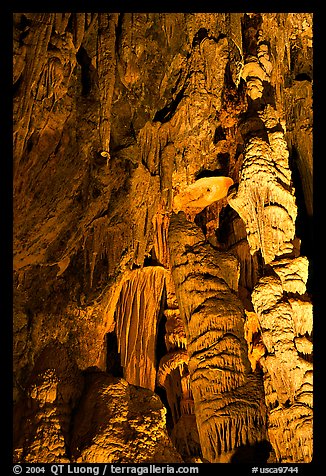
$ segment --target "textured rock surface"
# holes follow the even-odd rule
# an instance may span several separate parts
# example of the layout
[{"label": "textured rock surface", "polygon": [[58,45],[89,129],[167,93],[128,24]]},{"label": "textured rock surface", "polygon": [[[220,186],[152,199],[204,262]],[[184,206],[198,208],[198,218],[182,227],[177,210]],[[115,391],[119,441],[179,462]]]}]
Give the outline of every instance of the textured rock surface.
[{"label": "textured rock surface", "polygon": [[152,391],[129,384],[123,379],[117,379],[103,373],[96,373],[87,377],[88,387],[80,403],[74,422],[72,442],[72,460],[78,462],[89,462],[94,463],[109,462],[118,463],[169,462],[182,462],[183,460],[175,449],[167,433],[165,425],[165,417],[166,411],[159,398]]},{"label": "textured rock surface", "polygon": [[129,279],[123,284],[118,301],[116,305],[116,333],[118,341],[118,351],[121,357],[121,364],[124,369],[124,373],[126,380],[134,385],[136,385],[154,390],[156,377],[156,359],[155,352],[157,336],[156,334],[158,318],[161,306],[161,301],[165,277],[164,268],[158,267],[147,267],[132,272]]},{"label": "textured rock surface", "polygon": [[[265,412],[262,389],[257,382],[250,380],[249,371],[248,351],[244,337],[244,314],[241,302],[232,291],[237,291],[238,273],[237,259],[231,254],[214,250],[204,242],[204,237],[198,228],[187,221],[184,214],[172,215],[169,233],[169,243],[172,262],[172,273],[176,288],[176,293],[185,326],[188,344],[190,380],[203,455],[206,460],[213,462],[228,461],[235,449],[244,444],[252,445],[265,438]],[[217,431],[219,438],[213,439]]]},{"label": "textured rock surface", "polygon": [[251,461],[306,462],[312,458],[312,307],[309,278],[311,273],[312,163],[312,14],[300,13],[14,13],[13,18],[14,268],[14,445],[16,462],[118,461],[131,462]]},{"label": "textured rock surface", "polygon": [[[268,384],[265,389],[266,399],[270,407],[268,428],[270,439],[276,453],[276,457],[282,461],[311,461],[312,455],[312,436],[313,432],[312,421],[313,410],[312,375],[312,354],[311,335],[306,330],[305,321],[311,321],[311,313],[301,313],[296,316],[296,310],[286,298],[287,293],[279,277],[267,276],[259,281],[252,294],[253,303],[258,316],[261,329],[262,340],[266,348],[266,354],[259,360],[268,376]],[[297,330],[304,328],[305,335],[297,334]],[[270,388],[274,390],[270,396]],[[301,308],[299,300],[298,307]]]},{"label": "textured rock surface", "polygon": [[[245,223],[249,248],[252,255],[258,252],[262,260],[263,276],[258,279],[250,297],[256,314],[247,313],[246,331],[249,347],[249,357],[253,369],[259,364],[263,368],[266,402],[269,410],[268,432],[277,460],[286,462],[301,461],[310,462],[312,457],[312,344],[311,340],[312,324],[312,313],[309,298],[305,293],[308,274],[308,260],[300,255],[300,245],[295,241],[297,209],[289,161],[289,152],[285,137],[286,126],[280,119],[275,107],[276,90],[269,99],[268,85],[272,80],[273,66],[270,61],[268,44],[261,40],[264,30],[259,29],[255,38],[258,60],[250,55],[244,68],[246,81],[250,82],[248,94],[254,100],[265,96],[265,100],[258,109],[252,109],[252,117],[247,118],[241,126],[244,139],[244,156],[239,178],[239,188],[229,199],[229,203],[238,213]],[[306,30],[309,37],[309,24],[305,19]],[[311,210],[309,199],[305,207]],[[305,295],[302,299],[297,296]]]}]

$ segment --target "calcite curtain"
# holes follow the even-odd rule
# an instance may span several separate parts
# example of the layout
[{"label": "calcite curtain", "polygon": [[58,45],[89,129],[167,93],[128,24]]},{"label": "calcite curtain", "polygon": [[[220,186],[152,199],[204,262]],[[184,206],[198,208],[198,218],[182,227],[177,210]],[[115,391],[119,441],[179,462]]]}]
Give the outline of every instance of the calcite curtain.
[{"label": "calcite curtain", "polygon": [[13,121],[14,259],[13,321],[14,405],[14,461],[33,463],[240,463],[308,463],[313,457],[313,328],[311,282],[312,224],[312,151],[313,15],[309,13],[13,13]]}]

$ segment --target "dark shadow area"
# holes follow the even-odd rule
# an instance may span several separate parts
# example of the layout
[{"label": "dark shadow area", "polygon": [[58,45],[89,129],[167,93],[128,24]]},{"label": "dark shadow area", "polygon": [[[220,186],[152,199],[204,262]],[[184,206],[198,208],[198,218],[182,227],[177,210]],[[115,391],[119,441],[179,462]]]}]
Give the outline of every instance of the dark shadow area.
[{"label": "dark shadow area", "polygon": [[157,258],[154,247],[153,247],[150,252],[150,254],[145,256],[143,265],[144,267],[153,266],[162,266],[162,265]]},{"label": "dark shadow area", "polygon": [[19,93],[22,85],[25,79],[23,74],[21,74],[12,87],[12,91],[13,97],[17,96]]},{"label": "dark shadow area", "polygon": [[118,346],[117,337],[114,331],[107,334],[106,337],[107,352],[106,357],[106,371],[115,377],[123,377],[123,367],[121,366],[121,362],[120,355],[118,351]]},{"label": "dark shadow area", "polygon": [[162,316],[158,324],[157,335],[157,340],[155,353],[156,355],[156,363],[157,363],[156,367],[158,368],[158,365],[162,357],[167,354],[167,348],[166,348],[164,336],[166,331],[165,332],[166,317]]},{"label": "dark shadow area", "polygon": [[208,32],[206,28],[200,28],[193,38],[192,47],[198,46],[202,41],[202,40],[208,36]]},{"label": "dark shadow area", "polygon": [[306,80],[310,81],[313,76],[313,48],[309,48],[304,52],[301,44],[292,43],[290,47],[290,68],[292,79],[299,81]]},{"label": "dark shadow area", "polygon": [[200,228],[205,236],[206,236],[207,232],[207,228],[206,224],[207,220],[206,213],[206,209],[205,209],[200,212],[200,213],[196,215],[194,221],[196,225]]},{"label": "dark shadow area", "polygon": [[154,118],[153,117],[153,122],[159,122],[164,123],[169,121],[173,116],[180,102],[183,98],[184,97],[185,87],[184,87],[176,94],[175,98],[171,100],[172,101],[160,110],[156,112]]},{"label": "dark shadow area", "polygon": [[296,75],[295,78],[296,81],[307,81],[311,82],[312,80],[311,76],[306,73],[300,73]]},{"label": "dark shadow area", "polygon": [[120,57],[119,51],[121,46],[121,41],[123,30],[123,28],[122,27],[125,14],[123,13],[119,13],[118,18],[117,24],[115,30],[116,36],[115,34],[116,39],[115,44],[115,50],[117,54],[118,57]]},{"label": "dark shadow area", "polygon": [[263,86],[264,86],[262,99],[261,99],[263,106],[263,107],[268,104],[273,105],[271,106],[275,109],[277,108],[276,103],[276,99],[275,88],[271,83],[267,81],[263,81]]},{"label": "dark shadow area", "polygon": [[[253,107],[253,101],[249,98],[247,102],[251,104],[252,108],[242,115],[239,123],[239,130],[241,134],[242,138],[244,142],[248,141],[251,137],[259,137],[264,141],[268,143],[268,135],[264,123],[258,116],[255,111]],[[256,105],[258,109],[260,106],[261,108],[261,103],[258,107],[258,102],[261,100],[256,100]]]},{"label": "dark shadow area", "polygon": [[238,448],[235,452],[231,458],[230,463],[237,463],[244,464],[242,463],[253,464],[266,464],[272,450],[272,446],[267,440],[263,440],[263,441],[255,443],[254,445],[244,445]]},{"label": "dark shadow area", "polygon": [[250,55],[257,56],[257,44],[258,32],[261,26],[262,20],[262,15],[258,13],[257,14],[251,15],[246,14],[241,18],[242,34],[243,50],[246,55]]},{"label": "dark shadow area", "polygon": [[216,144],[220,141],[222,140],[226,140],[226,136],[223,128],[221,127],[223,126],[218,126],[215,131],[213,141],[214,144]]},{"label": "dark shadow area", "polygon": [[167,320],[164,314],[164,310],[167,306],[166,297],[166,290],[165,285],[162,293],[161,304],[157,322],[157,332],[155,352],[156,370],[158,370],[159,364],[162,357],[168,353],[165,341],[166,328],[165,328]]},{"label": "dark shadow area", "polygon": [[76,55],[77,62],[78,62],[81,67],[81,72],[82,92],[82,96],[86,96],[90,93],[91,89],[91,78],[90,74],[91,66],[91,60],[87,53],[85,49],[81,46],[78,51]]}]

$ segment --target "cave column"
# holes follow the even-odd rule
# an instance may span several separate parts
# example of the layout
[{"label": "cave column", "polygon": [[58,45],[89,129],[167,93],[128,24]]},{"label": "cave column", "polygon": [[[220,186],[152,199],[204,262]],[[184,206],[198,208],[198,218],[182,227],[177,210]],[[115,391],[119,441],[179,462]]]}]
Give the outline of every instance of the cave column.
[{"label": "cave column", "polygon": [[244,337],[244,311],[240,301],[235,294],[238,280],[238,261],[231,253],[217,251],[207,244],[201,231],[197,226],[186,219],[185,214],[182,212],[177,215],[172,213],[168,238],[174,284],[181,317],[185,325],[189,358],[188,366],[199,435],[204,459],[213,462],[228,462],[237,447],[248,444],[254,444],[265,438],[265,411],[262,385],[257,376],[251,373],[247,353],[247,346]]}]

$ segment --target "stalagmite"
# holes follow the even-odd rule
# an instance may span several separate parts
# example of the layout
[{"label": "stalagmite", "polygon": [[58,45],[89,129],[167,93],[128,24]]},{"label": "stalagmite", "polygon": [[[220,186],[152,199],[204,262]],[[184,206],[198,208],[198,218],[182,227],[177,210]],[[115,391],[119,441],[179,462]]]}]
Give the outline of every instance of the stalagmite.
[{"label": "stalagmite", "polygon": [[[270,379],[269,383],[276,390],[277,406],[269,414],[268,432],[279,461],[285,462],[298,461],[310,461],[312,454],[312,380],[312,363],[308,360],[312,352],[312,345],[308,338],[303,336],[296,336],[297,332],[301,330],[302,323],[305,331],[307,318],[311,321],[311,314],[306,317],[304,313],[299,314],[286,297],[288,292],[287,284],[278,277],[267,276],[259,281],[252,294],[253,303],[258,316],[262,331],[261,335],[267,350],[267,355],[259,360]],[[303,291],[300,287],[303,283],[296,280],[297,284],[297,292]],[[291,292],[295,292],[295,287],[290,287]],[[280,432],[280,426],[284,430]]]},{"label": "stalagmite", "polygon": [[294,259],[284,259],[271,263],[272,268],[280,278],[282,283],[282,287],[285,292],[290,293],[303,295],[306,291],[306,285],[308,277],[308,269],[309,263],[307,258],[301,256]]},{"label": "stalagmite", "polygon": [[166,430],[165,421],[165,415],[166,411],[159,398],[152,391],[129,384],[123,379],[114,378],[100,372],[96,372],[87,376],[89,384],[80,406],[80,411],[76,416],[73,434],[72,447],[72,460],[77,463],[127,463],[182,462],[182,458],[174,448]]},{"label": "stalagmite", "polygon": [[15,435],[18,440],[14,456],[14,461],[19,461],[26,450],[26,462],[33,463],[47,462],[60,463],[66,463],[70,461],[67,451],[67,442],[70,436],[69,434],[71,422],[71,409],[80,397],[83,387],[83,377],[75,362],[70,356],[66,346],[57,343],[46,346],[36,362],[31,376],[28,383],[28,402],[20,433]]}]

